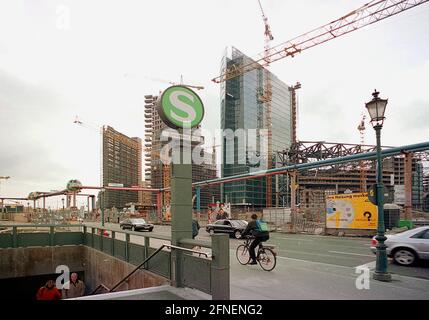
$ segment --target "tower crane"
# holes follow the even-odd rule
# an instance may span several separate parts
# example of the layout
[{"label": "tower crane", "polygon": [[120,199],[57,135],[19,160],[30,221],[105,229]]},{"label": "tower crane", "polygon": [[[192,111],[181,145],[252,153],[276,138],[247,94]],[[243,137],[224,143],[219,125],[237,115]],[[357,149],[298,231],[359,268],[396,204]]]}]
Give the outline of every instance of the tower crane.
[{"label": "tower crane", "polygon": [[[366,171],[365,164],[364,160],[361,160],[359,165],[360,169],[360,192],[366,192]],[[366,116],[367,115],[363,114],[360,122],[357,128],[360,134],[360,142],[361,146],[364,145],[365,124]]]},{"label": "tower crane", "polygon": [[[264,68],[263,75],[264,85],[263,94],[259,96],[259,102],[265,104],[265,120],[266,122],[264,126],[267,130],[267,148],[267,170],[272,169],[272,163],[273,159],[272,154],[272,126],[271,111],[272,89],[271,79],[270,72],[267,67],[269,66],[270,60],[270,43],[274,38],[271,31],[267,16],[265,14],[260,0],[258,0],[260,8],[265,29],[264,30],[264,60],[266,68]],[[271,207],[272,201],[272,183],[271,176],[266,176],[266,207]]]},{"label": "tower crane", "polygon": [[268,66],[271,63],[287,57],[293,57],[303,51],[359,29],[425,3],[429,0],[374,0],[352,11],[338,19],[322,26],[300,35],[290,40],[268,49],[256,56],[252,61],[237,67],[236,65],[226,69],[222,74],[212,79],[213,82],[220,83],[253,70]]},{"label": "tower crane", "polygon": [[183,75],[181,75],[181,79],[180,83],[177,83],[172,81],[168,81],[163,79],[157,78],[145,77],[148,79],[154,81],[162,82],[163,83],[167,83],[173,85],[180,85],[199,90],[203,90],[205,88],[202,86],[186,84],[183,83]]}]

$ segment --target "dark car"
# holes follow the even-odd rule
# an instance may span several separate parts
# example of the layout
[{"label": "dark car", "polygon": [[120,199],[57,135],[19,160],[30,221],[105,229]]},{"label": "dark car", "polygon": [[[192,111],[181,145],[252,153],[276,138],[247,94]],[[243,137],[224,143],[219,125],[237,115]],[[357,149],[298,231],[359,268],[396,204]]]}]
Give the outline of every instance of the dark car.
[{"label": "dark car", "polygon": [[154,227],[154,225],[146,222],[144,219],[138,218],[140,219],[127,219],[123,220],[120,224],[121,229],[129,229],[133,231],[137,231],[141,230],[152,231]]},{"label": "dark car", "polygon": [[215,233],[226,233],[238,239],[242,237],[240,236],[247,226],[247,222],[243,220],[225,219],[221,219],[213,223],[206,226],[206,231],[210,233],[211,235]]}]

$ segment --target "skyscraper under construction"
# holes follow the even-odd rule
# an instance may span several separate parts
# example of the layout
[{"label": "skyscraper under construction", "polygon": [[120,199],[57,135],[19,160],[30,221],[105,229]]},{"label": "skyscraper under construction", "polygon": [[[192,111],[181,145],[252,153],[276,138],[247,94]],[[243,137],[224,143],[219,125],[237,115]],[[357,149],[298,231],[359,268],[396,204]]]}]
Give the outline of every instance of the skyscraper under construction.
[{"label": "skyscraper under construction", "polygon": [[[136,137],[131,138],[117,131],[113,128],[105,125],[102,129],[102,178],[103,186],[107,186],[140,187],[142,182],[142,142],[140,138]],[[124,208],[129,203],[142,203],[142,193],[131,191],[106,190],[104,197],[104,208],[110,208],[114,207],[118,209]]]},{"label": "skyscraper under construction", "polygon": [[[222,177],[226,177],[250,172],[254,170],[264,170],[266,167],[256,165],[249,160],[256,154],[266,158],[266,162],[271,162],[269,167],[276,167],[274,156],[276,152],[290,148],[293,140],[293,118],[292,114],[293,92],[294,88],[287,85],[267,70],[261,68],[250,71],[221,83],[221,126],[222,130],[231,129],[234,133],[239,129],[243,129],[247,133],[249,129],[258,130],[257,133],[270,129],[271,138],[267,141],[272,145],[263,150],[265,146],[260,134],[257,135],[256,149],[251,148],[248,144],[244,146],[240,146],[236,143],[228,145],[226,136],[222,141]],[[275,190],[285,183],[283,176],[279,176],[271,185],[272,191],[266,192],[266,178],[243,180],[229,183],[225,183],[223,191],[223,200],[234,204],[247,203],[257,207],[262,207],[269,203],[275,203]],[[230,68],[252,62],[251,59],[233,47],[231,57],[225,53],[222,62],[221,69]],[[263,98],[264,85],[268,74],[271,82],[271,115],[267,117],[267,110]],[[245,159],[240,159],[240,153],[244,155]],[[267,201],[267,195],[272,198]],[[267,154],[269,149],[272,154]]]}]

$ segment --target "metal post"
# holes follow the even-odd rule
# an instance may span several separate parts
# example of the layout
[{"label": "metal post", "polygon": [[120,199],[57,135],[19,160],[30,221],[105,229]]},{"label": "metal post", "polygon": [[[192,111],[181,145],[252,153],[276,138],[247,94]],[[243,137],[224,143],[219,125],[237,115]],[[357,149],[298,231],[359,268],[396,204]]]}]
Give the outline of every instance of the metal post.
[{"label": "metal post", "polygon": [[228,235],[224,234],[215,234],[211,236],[212,244],[212,253],[211,276],[211,284],[212,300],[230,300],[230,270],[229,247],[229,239]]},{"label": "metal post", "polygon": [[378,223],[377,234],[376,238],[375,238],[378,242],[376,246],[376,269],[373,278],[380,281],[391,281],[391,275],[387,271],[387,266],[388,262],[387,258],[385,240],[387,239],[385,235],[384,214],[383,210],[384,204],[384,194],[383,190],[384,188],[382,179],[383,171],[382,167],[381,146],[381,125],[377,125],[373,127],[376,131],[377,145],[377,196],[378,218]]},{"label": "metal post", "polygon": [[162,214],[161,210],[162,200],[162,194],[161,192],[157,192],[156,195],[156,204],[157,216],[160,221],[162,221]]},{"label": "metal post", "polygon": [[275,177],[275,183],[276,199],[276,203],[275,205],[277,209],[279,206],[279,177],[277,174]]},{"label": "metal post", "polygon": [[91,230],[91,247],[94,248],[94,238],[95,228],[92,227]]},{"label": "metal post", "polygon": [[50,246],[54,246],[54,227],[52,226],[50,226],[50,230],[49,235]]},{"label": "metal post", "polygon": [[197,214],[199,215],[201,211],[201,187],[197,186],[199,187],[196,187],[196,206]]},{"label": "metal post", "polygon": [[129,261],[129,250],[130,236],[129,234],[125,234],[125,259],[128,263]]},{"label": "metal post", "polygon": [[18,246],[18,238],[17,227],[15,226],[13,226],[13,248],[17,248]]},{"label": "metal post", "polygon": [[[180,163],[172,163],[171,196],[171,244],[179,247],[181,239],[192,239],[192,164],[185,159],[191,155],[190,141],[184,141],[183,136],[183,132],[181,132],[180,155]],[[182,252],[179,250],[172,250],[172,285],[178,287],[182,287],[182,265],[181,260]]]},{"label": "metal post", "polygon": [[145,237],[144,240],[144,259],[147,259],[149,257],[149,253],[150,239],[149,237]]},{"label": "metal post", "polygon": [[405,207],[404,205],[405,213],[405,220],[412,220],[412,153],[407,153],[405,154],[404,163],[404,177],[405,199]]},{"label": "metal post", "polygon": [[115,244],[115,231],[112,231],[111,238],[111,254],[114,258],[115,254],[114,246]]},{"label": "metal post", "polygon": [[86,240],[87,227],[84,225],[83,228],[83,233],[82,244],[87,245]]},{"label": "metal post", "polygon": [[101,207],[100,205],[101,209],[101,226],[104,227],[104,222],[105,218],[104,213],[105,215],[105,190],[102,190],[101,193]]},{"label": "metal post", "polygon": [[85,218],[89,217],[90,209],[90,196],[88,196],[87,199],[87,213],[86,217],[84,212],[84,218]]}]

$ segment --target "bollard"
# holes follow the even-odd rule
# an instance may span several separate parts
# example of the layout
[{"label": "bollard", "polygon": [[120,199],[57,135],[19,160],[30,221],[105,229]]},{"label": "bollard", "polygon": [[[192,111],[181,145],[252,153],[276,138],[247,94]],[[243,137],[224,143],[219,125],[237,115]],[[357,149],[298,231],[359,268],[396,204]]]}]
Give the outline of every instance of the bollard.
[{"label": "bollard", "polygon": [[215,234],[211,236],[212,242],[212,252],[211,275],[211,291],[213,300],[230,300],[230,266],[229,243],[229,235],[225,234]]}]

